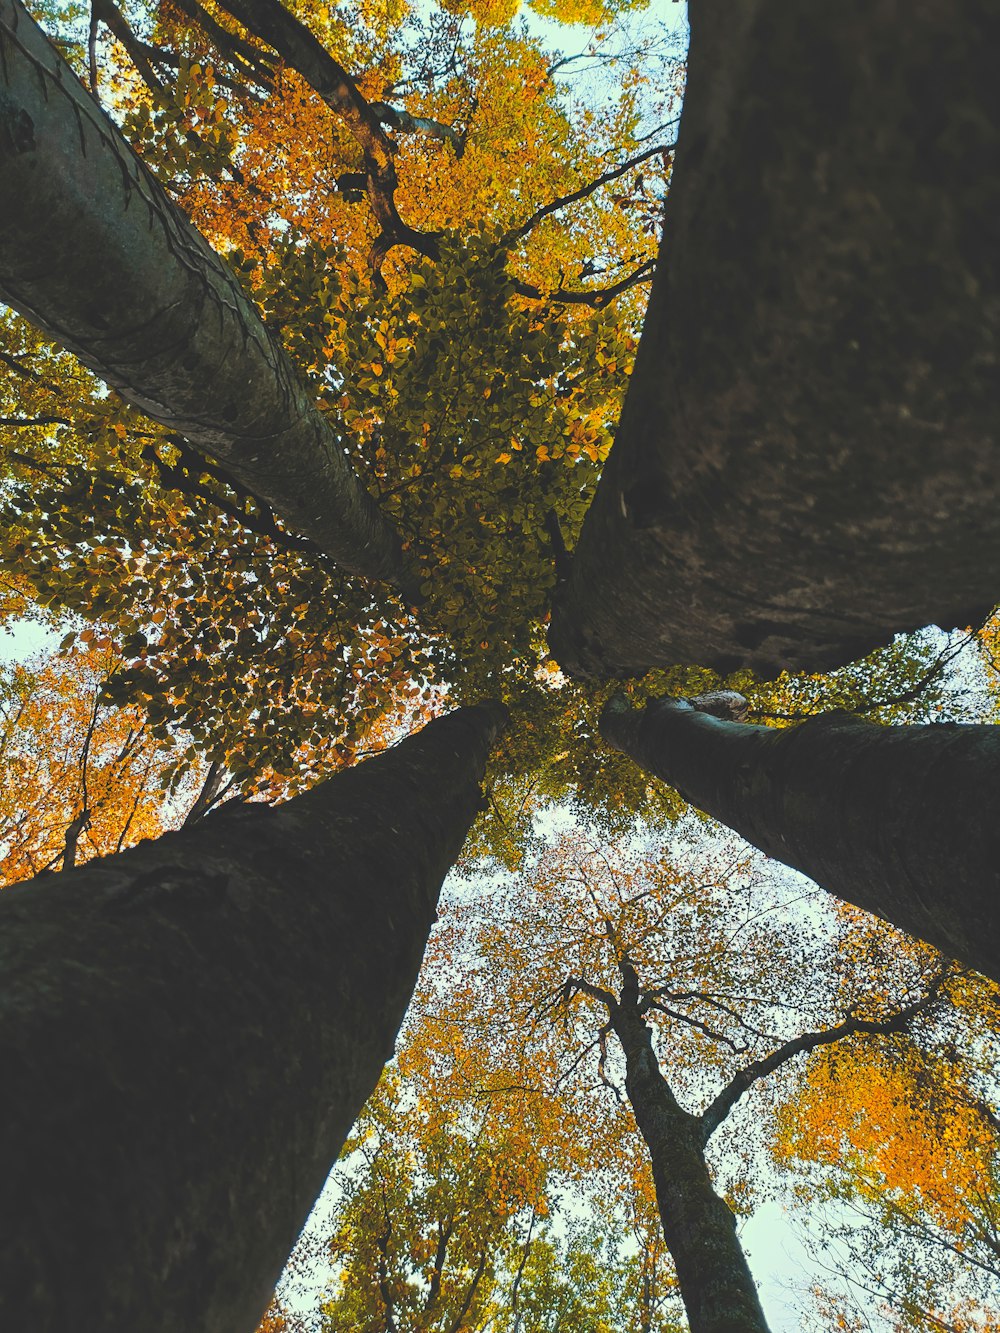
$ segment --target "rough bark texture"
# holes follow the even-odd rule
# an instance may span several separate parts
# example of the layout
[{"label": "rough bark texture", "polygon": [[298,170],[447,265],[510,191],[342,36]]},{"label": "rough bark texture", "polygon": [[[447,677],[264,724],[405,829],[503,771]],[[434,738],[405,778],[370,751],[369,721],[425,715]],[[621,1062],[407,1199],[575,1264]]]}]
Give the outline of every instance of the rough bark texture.
[{"label": "rough bark texture", "polygon": [[877,915],[1000,982],[1000,727],[949,724],[882,727],[836,711],[783,730],[744,725],[709,716],[682,699],[653,701],[640,713],[618,698],[606,709],[600,726],[604,740],[677,789],[691,803],[733,829],[766,854],[802,872],[839,897]]},{"label": "rough bark texture", "polygon": [[561,666],[572,674],[621,677],[684,661],[726,670],[743,663],[768,676],[782,668],[826,670],[862,655],[900,630],[969,624],[1000,598],[1000,489],[998,328],[1000,319],[1000,115],[994,56],[1000,44],[1000,7],[986,0],[847,0],[804,7],[795,0],[692,0],[689,81],[656,281],[619,433],[574,556],[572,577],[554,611],[550,645]]},{"label": "rough bark texture", "polygon": [[735,1218],[725,1201],[715,1193],[704,1157],[704,1132],[700,1118],[683,1111],[661,1074],[651,1044],[649,1028],[634,1009],[624,1005],[611,1013],[611,1020],[626,1055],[626,1092],[649,1152],[665,1240],[675,1264],[681,1292],[692,1333],[767,1333],[768,1328],[751,1273],[737,1236]]},{"label": "rough bark texture", "polygon": [[481,803],[479,781],[504,710],[486,705],[453,713],[386,753],[280,807],[232,805],[190,828],[67,873],[40,878],[0,893],[0,1065],[4,1072],[0,1158],[0,1328],[50,1333],[250,1333],[346,1135],[388,1058],[417,974],[441,884]]},{"label": "rough bark texture", "polygon": [[341,444],[233,275],[173,204],[18,1],[0,0],[0,298],[68,349],[137,407],[225,464],[236,480],[265,502],[295,531],[313,538],[343,569],[386,581],[411,593],[399,539],[353,471]]}]

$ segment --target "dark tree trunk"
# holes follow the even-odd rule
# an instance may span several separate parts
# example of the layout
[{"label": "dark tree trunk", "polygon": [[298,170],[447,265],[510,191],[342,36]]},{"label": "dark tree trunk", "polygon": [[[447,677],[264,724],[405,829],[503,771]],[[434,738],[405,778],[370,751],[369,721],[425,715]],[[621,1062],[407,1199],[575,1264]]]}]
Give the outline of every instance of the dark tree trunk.
[{"label": "dark tree trunk", "polygon": [[624,1003],[611,1013],[611,1022],[626,1054],[626,1092],[649,1153],[665,1240],[674,1261],[681,1293],[692,1333],[767,1333],[767,1325],[752,1276],[736,1232],[735,1218],[725,1201],[714,1190],[704,1155],[704,1132],[700,1118],[683,1111],[660,1071],[652,1048],[650,1030],[634,1006]]},{"label": "dark tree trunk", "polygon": [[441,718],[383,755],[333,778],[283,806],[230,805],[185,830],[63,874],[43,877],[0,893],[0,1063],[4,1077],[0,1155],[0,1327],[41,1333],[250,1333],[347,1133],[388,1057],[415,982],[441,884],[481,803],[479,783],[504,710],[486,704]]},{"label": "dark tree trunk", "polygon": [[678,663],[730,668],[829,670],[906,631],[934,622],[949,628],[977,620],[1000,596],[1000,489],[998,328],[1000,319],[1000,121],[994,56],[1000,45],[1000,7],[985,0],[847,0],[804,7],[796,0],[692,0],[689,78],[661,253],[644,332],[618,436],[575,552],[570,581],[554,610],[550,645],[562,668],[576,675],[623,677]]},{"label": "dark tree trunk", "polygon": [[803,872],[821,886],[1000,982],[1000,727],[947,724],[881,727],[837,711],[782,730],[729,722],[706,714],[685,700],[654,700],[642,711],[633,711],[618,697],[606,709],[600,726],[605,740],[772,857]]},{"label": "dark tree trunk", "polygon": [[399,539],[351,468],[341,442],[298,379],[288,359],[231,272],[172,203],[18,0],[0,2],[0,298],[68,349],[142,411],[225,464],[231,475],[298,532],[311,538],[346,570],[383,580],[412,593]]}]

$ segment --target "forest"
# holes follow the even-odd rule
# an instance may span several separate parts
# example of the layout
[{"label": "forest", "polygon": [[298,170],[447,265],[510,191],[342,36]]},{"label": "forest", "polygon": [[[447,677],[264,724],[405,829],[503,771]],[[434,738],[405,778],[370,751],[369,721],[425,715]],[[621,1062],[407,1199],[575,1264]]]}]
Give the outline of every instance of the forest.
[{"label": "forest", "polygon": [[0,1056],[6,1071],[0,1142],[0,1328],[33,1333],[980,1333],[1000,1330],[1000,730],[1000,366],[1000,119],[994,85],[1000,9],[989,1],[639,0],[0,0]]}]

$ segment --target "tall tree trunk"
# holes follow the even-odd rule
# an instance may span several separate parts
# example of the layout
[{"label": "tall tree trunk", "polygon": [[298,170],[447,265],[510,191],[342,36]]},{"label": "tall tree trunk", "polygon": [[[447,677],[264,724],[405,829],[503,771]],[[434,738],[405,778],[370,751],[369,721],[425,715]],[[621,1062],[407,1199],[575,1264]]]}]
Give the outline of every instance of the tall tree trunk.
[{"label": "tall tree trunk", "polygon": [[1000,982],[1000,727],[949,724],[882,727],[841,712],[828,713],[783,730],[740,724],[699,712],[696,701],[661,699],[633,712],[619,696],[604,710],[601,736],[648,771],[677,788],[686,800],[736,831],[768,855],[805,873],[822,887],[926,942]]},{"label": "tall tree trunk", "polygon": [[386,581],[415,596],[397,532],[385,520],[349,464],[340,439],[297,378],[289,360],[230,271],[174,205],[18,0],[0,0],[0,298],[72,352],[134,405],[224,463],[235,479],[266,503],[295,531],[311,537],[345,570]]},{"label": "tall tree trunk", "polygon": [[553,612],[551,646],[563,669],[577,675],[621,677],[680,662],[730,668],[828,670],[907,630],[935,622],[946,627],[973,623],[1000,597],[1000,542],[1000,366],[1000,134],[994,53],[1000,46],[1000,7],[985,0],[846,0],[803,7],[799,0],[692,0],[689,77],[660,258],[638,357],[618,435],[573,558],[572,575]]},{"label": "tall tree trunk", "polygon": [[184,830],[77,869],[18,885],[0,894],[0,1063],[4,1073],[0,1159],[0,1327],[44,1333],[250,1333],[347,1133],[388,1057],[415,982],[441,884],[481,803],[479,782],[504,712],[497,704],[453,712],[379,756],[280,807],[232,804]]},{"label": "tall tree trunk", "polygon": [[736,1233],[735,1219],[727,1204],[714,1190],[704,1155],[704,1133],[700,1118],[683,1111],[661,1073],[652,1047],[650,1031],[634,1005],[624,1002],[609,1014],[626,1056],[626,1089],[638,1126],[649,1151],[664,1236],[673,1260],[692,1333],[767,1333],[767,1326],[755,1285]]}]

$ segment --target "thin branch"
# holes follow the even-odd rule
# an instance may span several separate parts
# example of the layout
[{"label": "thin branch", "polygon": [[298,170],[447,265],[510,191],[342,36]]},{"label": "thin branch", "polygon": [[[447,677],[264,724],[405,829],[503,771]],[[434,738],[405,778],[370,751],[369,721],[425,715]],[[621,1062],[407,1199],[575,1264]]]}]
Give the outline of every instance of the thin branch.
[{"label": "thin branch", "polygon": [[488,1250],[484,1247],[481,1252],[479,1262],[461,1306],[448,1328],[448,1333],[457,1333],[462,1327],[467,1314],[472,1305],[475,1295],[486,1269],[488,1257]]},{"label": "thin branch", "polygon": [[906,1030],[913,1018],[936,1003],[946,972],[941,972],[930,984],[925,994],[887,1019],[879,1020],[864,1020],[849,1016],[832,1028],[803,1034],[785,1043],[765,1058],[753,1062],[735,1075],[700,1116],[705,1142],[728,1115],[737,1102],[754,1083],[774,1072],[796,1056],[856,1034],[886,1035]]},{"label": "thin branch", "polygon": [[7,352],[0,350],[0,363],[21,377],[44,388],[52,393],[56,394],[61,391],[41,375],[16,357]]},{"label": "thin branch", "polygon": [[675,146],[662,144],[638,154],[616,167],[599,176],[588,184],[568,194],[558,197],[535,211],[525,222],[507,232],[500,238],[499,247],[505,249],[524,237],[545,218],[563,208],[587,198],[599,189],[622,176],[636,166],[656,156],[663,156],[674,151]]},{"label": "thin branch", "polygon": [[[884,708],[915,701],[937,677],[941,675],[948,664],[976,638],[982,626],[968,632],[957,644],[946,645],[928,669],[915,684],[902,691],[885,698],[851,706],[850,713],[862,715]],[[762,710],[752,710],[751,716],[760,719],[787,721],[799,721],[815,715],[816,710],[805,710],[786,712],[773,712]]]},{"label": "thin branch", "polygon": [[[680,1002],[696,1000],[713,1007],[728,1015],[745,1030],[759,1037],[766,1038],[768,1034],[746,1021],[740,1012],[716,997],[706,992],[696,991],[679,992],[670,990],[668,986],[661,986],[647,993],[647,1007],[656,1008],[662,1007],[662,1001],[666,1000]],[[761,1003],[751,997],[736,997],[750,1003]]]},{"label": "thin branch", "polygon": [[602,1027],[598,1035],[597,1042],[600,1051],[598,1065],[598,1071],[599,1079],[602,1085],[612,1091],[619,1104],[624,1104],[625,1098],[619,1088],[607,1074],[607,1039],[613,1029],[611,1020]]},{"label": "thin branch", "polygon": [[641,1015],[651,1010],[661,1013],[683,1024],[691,1027],[701,1032],[706,1036],[727,1046],[736,1054],[742,1053],[747,1048],[738,1046],[731,1038],[716,1030],[697,1018],[672,1009],[658,1000],[647,999],[640,1007],[639,1011]]},{"label": "thin branch", "polygon": [[651,258],[617,283],[602,289],[580,290],[560,288],[547,293],[535,286],[515,278],[511,283],[516,294],[529,299],[543,300],[556,304],[583,304],[599,309],[605,307],[619,295],[642,282],[651,281],[656,261]]},{"label": "thin branch", "polygon": [[[248,494],[191,450],[185,443],[178,464],[168,464],[159,455],[154,447],[148,446],[142,450],[142,457],[153,464],[164,487],[207,502],[245,528],[268,538],[283,549],[323,556],[321,548],[309,538],[291,533],[279,527],[270,509],[257,500],[259,512],[254,514],[197,481],[194,474],[200,473],[210,476],[235,490],[248,499]],[[178,447],[174,436],[170,441]]]},{"label": "thin branch", "polygon": [[273,61],[267,53],[224,27],[196,0],[174,0],[178,8],[201,28],[227,60],[238,70],[266,90],[271,90],[274,85]]}]

